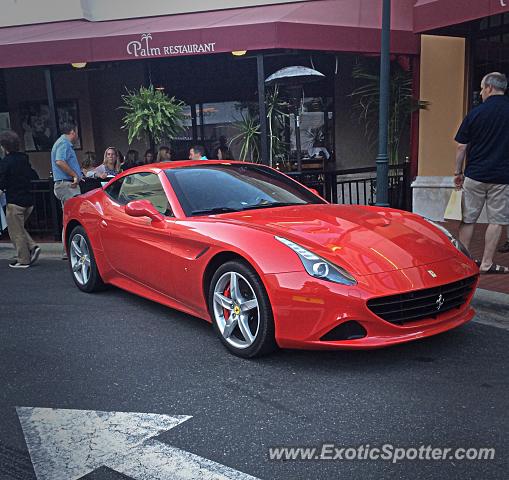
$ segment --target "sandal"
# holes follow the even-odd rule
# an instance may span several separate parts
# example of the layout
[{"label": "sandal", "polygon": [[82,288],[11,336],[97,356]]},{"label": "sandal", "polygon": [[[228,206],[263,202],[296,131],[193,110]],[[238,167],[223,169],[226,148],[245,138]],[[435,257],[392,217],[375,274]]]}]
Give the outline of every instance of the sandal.
[{"label": "sandal", "polygon": [[486,270],[480,270],[481,275],[482,274],[509,274],[509,268],[507,267],[495,264],[493,264]]}]

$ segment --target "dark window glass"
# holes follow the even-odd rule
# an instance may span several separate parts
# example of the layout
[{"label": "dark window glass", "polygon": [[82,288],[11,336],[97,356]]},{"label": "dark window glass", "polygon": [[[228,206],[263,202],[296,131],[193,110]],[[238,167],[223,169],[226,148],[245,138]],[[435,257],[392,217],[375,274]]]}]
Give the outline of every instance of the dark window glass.
[{"label": "dark window glass", "polygon": [[105,193],[113,200],[118,202],[119,193],[123,182],[126,177],[123,177],[109,185],[105,190]]},{"label": "dark window glass", "polygon": [[491,17],[490,18],[490,27],[497,27],[501,25],[502,23],[502,15],[496,15]]},{"label": "dark window glass", "polygon": [[184,167],[166,170],[166,173],[187,216],[213,214],[290,205],[315,204],[326,203],[301,185],[276,171],[264,166],[231,164],[208,164],[204,162],[203,166]]},{"label": "dark window glass", "polygon": [[113,183],[105,191],[111,198],[122,205],[125,205],[131,201],[136,200],[149,200],[158,212],[164,215],[171,216],[172,214],[166,194],[157,175],[149,172],[143,172],[126,176]]}]

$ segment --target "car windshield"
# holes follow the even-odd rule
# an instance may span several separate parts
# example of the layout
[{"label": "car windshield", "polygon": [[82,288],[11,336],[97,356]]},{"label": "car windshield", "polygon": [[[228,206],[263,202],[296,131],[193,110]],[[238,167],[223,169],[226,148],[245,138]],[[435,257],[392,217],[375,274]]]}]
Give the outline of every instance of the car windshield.
[{"label": "car windshield", "polygon": [[168,169],[165,172],[187,216],[216,214],[264,208],[272,208],[284,206],[310,204],[324,204],[324,201],[304,187],[274,170],[264,166],[248,164],[207,164]]}]

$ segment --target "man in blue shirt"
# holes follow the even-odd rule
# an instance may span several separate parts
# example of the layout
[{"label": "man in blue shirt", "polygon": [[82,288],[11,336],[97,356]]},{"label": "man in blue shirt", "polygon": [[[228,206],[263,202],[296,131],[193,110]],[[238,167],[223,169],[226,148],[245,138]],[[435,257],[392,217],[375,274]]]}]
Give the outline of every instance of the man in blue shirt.
[{"label": "man in blue shirt", "polygon": [[[51,160],[54,184],[54,195],[61,201],[63,209],[66,201],[75,196],[80,195],[79,183],[82,177],[81,169],[72,145],[78,138],[77,128],[76,125],[68,124],[61,127],[62,134],[53,145],[51,153]],[[65,245],[63,237],[62,238],[64,249],[63,258],[66,258],[65,251]]]},{"label": "man in blue shirt", "polygon": [[489,224],[486,231],[483,257],[480,263],[480,273],[509,274],[509,268],[494,264],[493,259],[503,226],[509,225],[509,100],[505,95],[508,83],[505,74],[494,72],[485,76],[481,83],[481,95],[483,103],[471,111],[464,119],[455,138],[458,143],[455,163],[454,182],[457,189],[463,189],[462,210],[462,221],[460,225],[459,240],[468,248],[473,234],[475,225],[485,204]]}]

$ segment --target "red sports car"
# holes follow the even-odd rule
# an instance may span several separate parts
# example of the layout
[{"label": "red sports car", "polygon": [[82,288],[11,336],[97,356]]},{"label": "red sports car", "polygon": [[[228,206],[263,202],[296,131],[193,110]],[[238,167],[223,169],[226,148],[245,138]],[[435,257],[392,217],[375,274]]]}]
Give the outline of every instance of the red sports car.
[{"label": "red sports car", "polygon": [[209,321],[226,347],[239,356],[252,357],[269,352],[275,347],[322,349],[361,349],[387,346],[437,334],[469,321],[475,315],[470,303],[478,281],[478,268],[462,245],[444,229],[412,213],[386,208],[329,204],[315,193],[282,173],[265,166],[240,162],[208,161],[186,161],[146,165],[129,170],[112,179],[103,187],[73,198],[66,203],[64,215],[65,237],[73,278],[79,289],[88,293],[110,284]]}]

